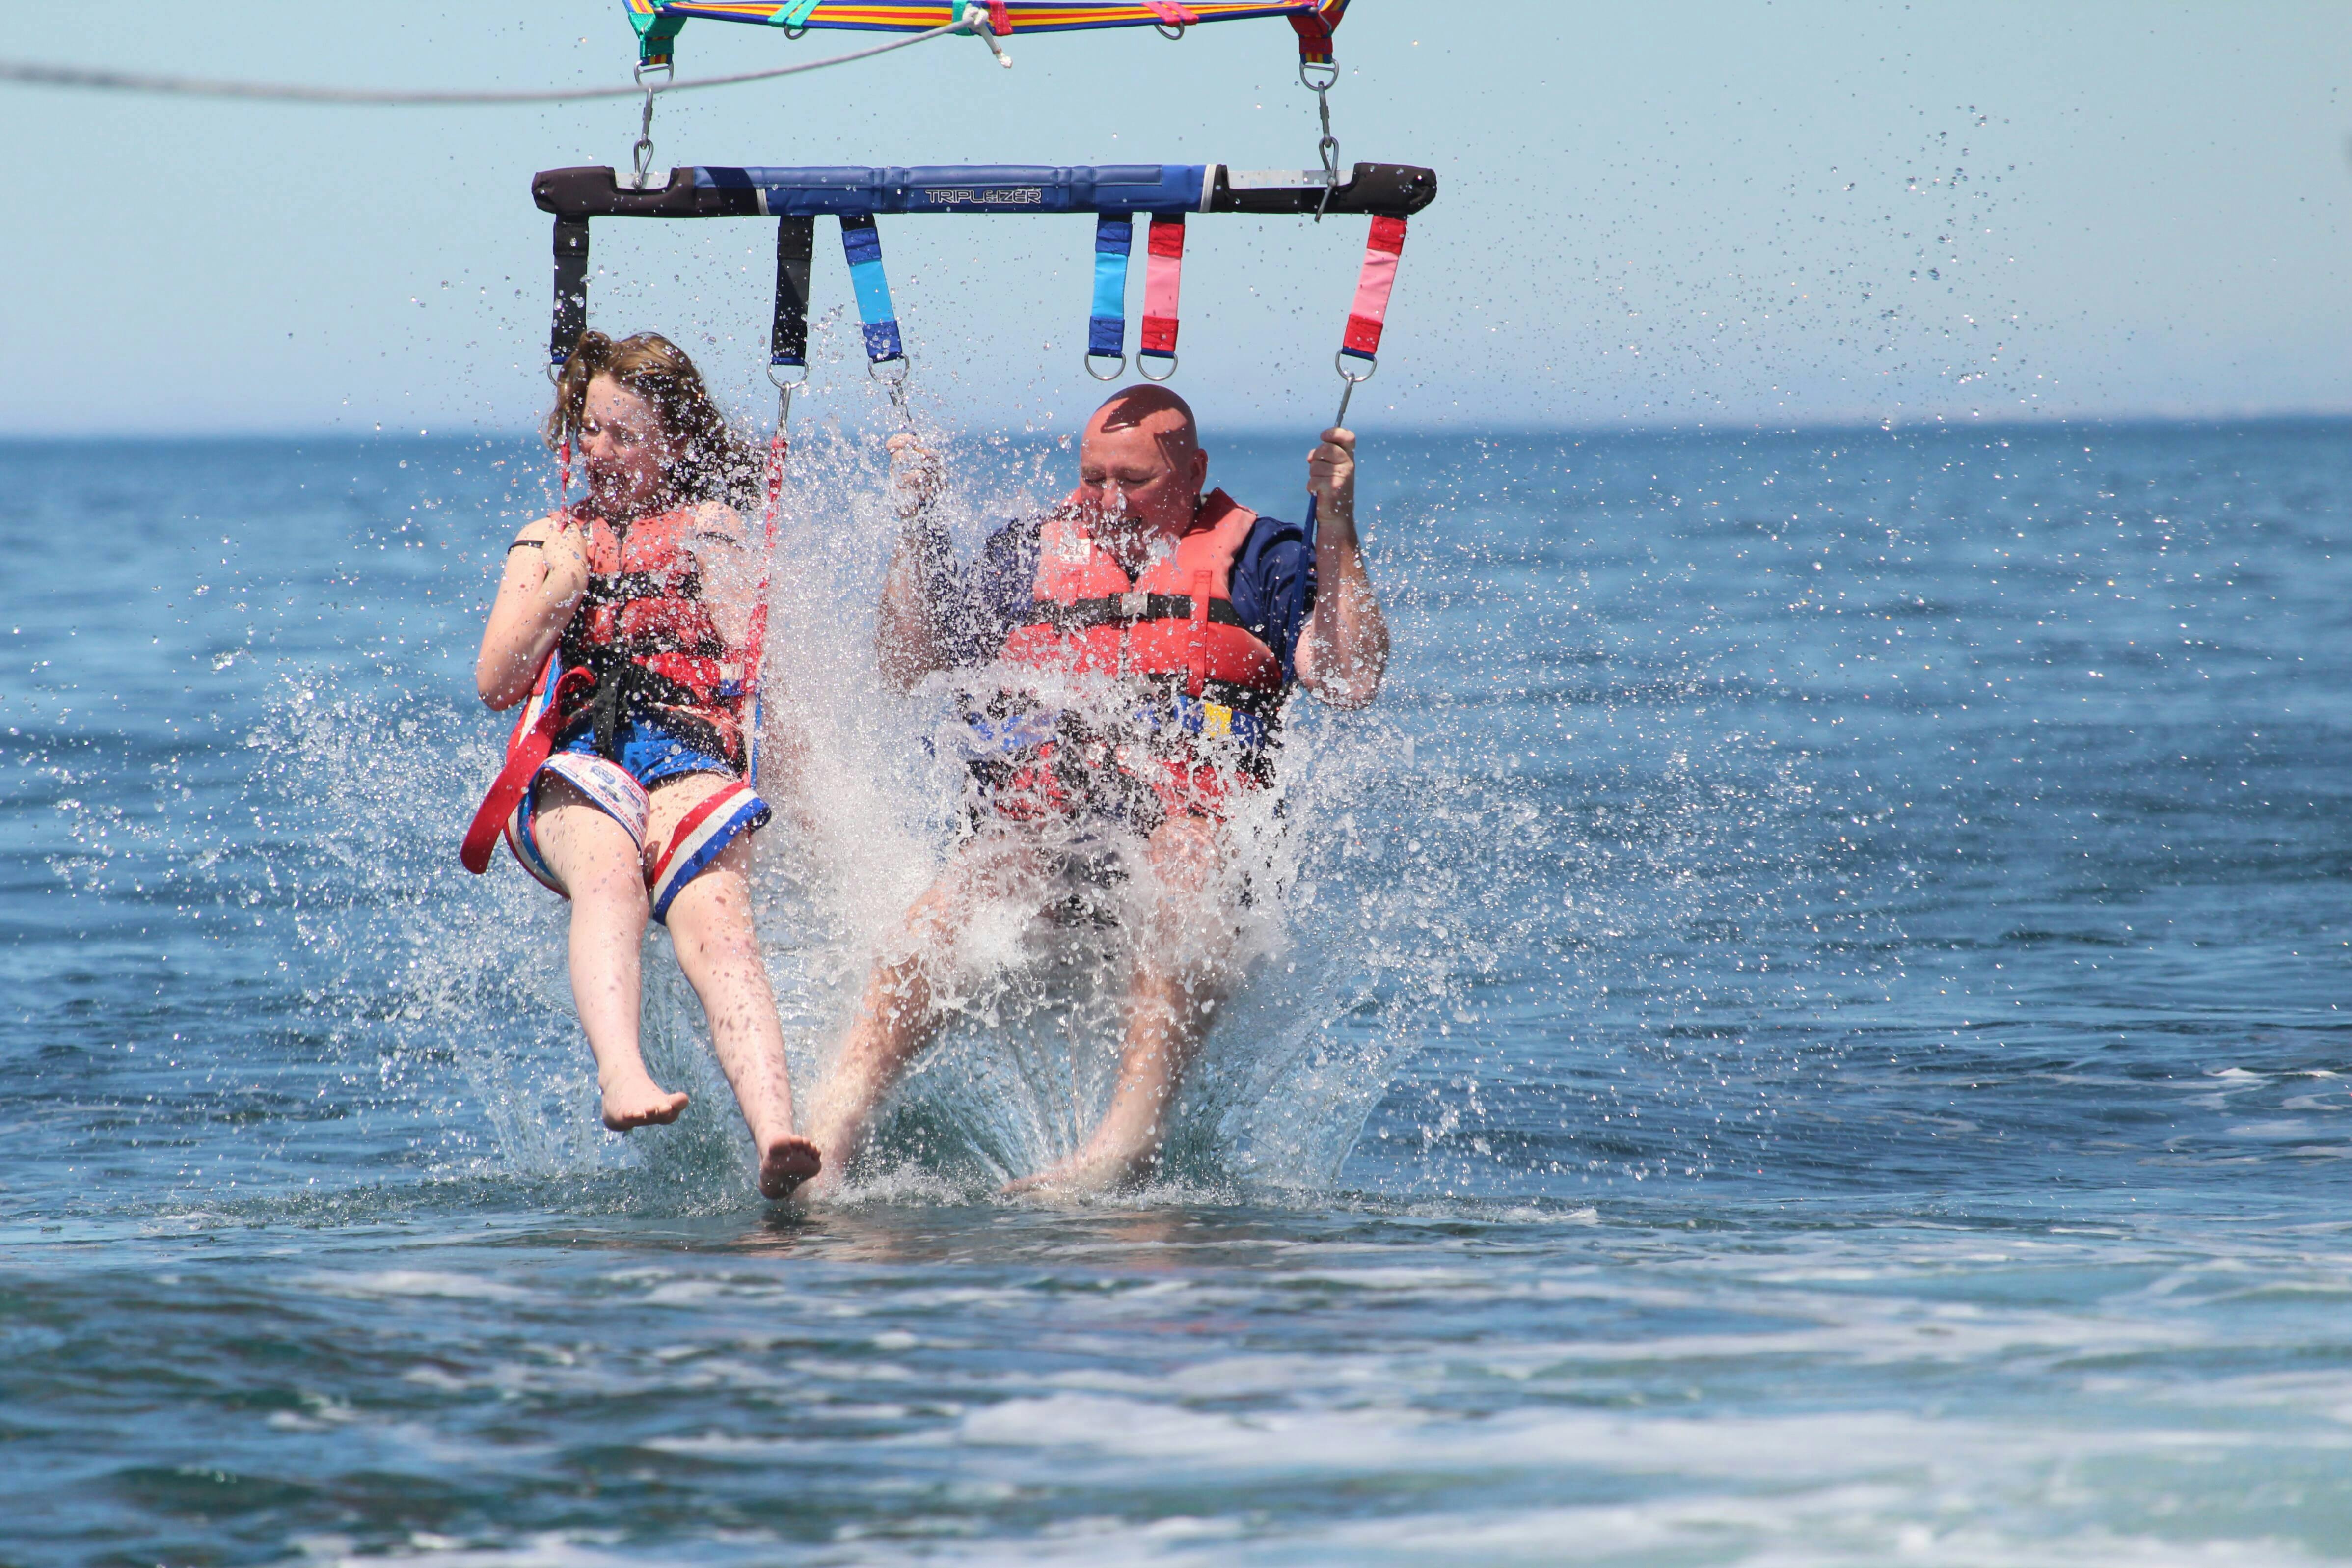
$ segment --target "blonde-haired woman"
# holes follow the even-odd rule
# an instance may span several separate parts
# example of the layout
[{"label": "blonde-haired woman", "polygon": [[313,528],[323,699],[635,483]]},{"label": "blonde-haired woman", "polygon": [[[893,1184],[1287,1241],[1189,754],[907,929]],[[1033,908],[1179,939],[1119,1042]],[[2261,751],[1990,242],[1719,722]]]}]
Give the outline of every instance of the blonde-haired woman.
[{"label": "blonde-haired woman", "polygon": [[761,1193],[780,1199],[819,1169],[815,1146],[793,1133],[792,1097],[777,1014],[753,927],[748,880],[750,837],[771,815],[747,779],[754,708],[746,690],[759,570],[733,501],[757,492],[757,465],[727,427],[688,355],[653,333],[618,340],[586,332],[567,363],[546,432],[551,444],[573,443],[584,471],[585,498],[523,529],[511,545],[477,662],[478,691],[493,710],[555,703],[562,714],[552,750],[506,822],[505,839],[528,870],[572,901],[569,952],[574,1002],[596,1061],[604,1124],[617,1130],[675,1121],[688,1100],[653,1080],[640,1053],[641,945],[647,919],[666,922],[759,1151]]}]

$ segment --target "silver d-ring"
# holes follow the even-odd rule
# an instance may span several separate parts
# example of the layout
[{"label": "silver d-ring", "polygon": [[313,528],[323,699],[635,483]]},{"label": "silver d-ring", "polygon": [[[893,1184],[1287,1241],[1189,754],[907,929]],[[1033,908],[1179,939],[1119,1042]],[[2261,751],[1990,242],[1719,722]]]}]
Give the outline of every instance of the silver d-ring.
[{"label": "silver d-ring", "polygon": [[1188,25],[1183,23],[1154,22],[1154,30],[1171,41],[1182,41],[1188,32]]},{"label": "silver d-ring", "polygon": [[1360,375],[1350,374],[1345,362],[1349,357],[1344,349],[1335,353],[1334,363],[1337,373],[1351,385],[1360,384],[1371,379],[1377,368],[1377,357],[1365,359],[1368,369]]},{"label": "silver d-ring", "polygon": [[[868,367],[869,377],[892,388],[903,385],[910,374],[911,366],[908,357],[902,353],[888,360],[869,361]],[[899,368],[895,375],[883,374],[882,365],[895,363]]]},{"label": "silver d-ring", "polygon": [[780,367],[772,363],[767,369],[767,376],[772,386],[781,392],[793,393],[805,387],[810,378],[810,372],[805,364],[796,366],[800,373],[796,380],[781,379],[777,374]]},{"label": "silver d-ring", "polygon": [[1097,358],[1108,359],[1113,357],[1088,353],[1084,358],[1084,364],[1087,374],[1097,381],[1108,382],[1118,379],[1125,372],[1128,361],[1124,353],[1118,355],[1115,368],[1108,374],[1098,373],[1095,368],[1095,362]]},{"label": "silver d-ring", "polygon": [[[1335,62],[1309,62],[1301,60],[1298,69],[1298,79],[1302,86],[1318,93],[1327,92],[1336,86],[1340,74]],[[1319,81],[1308,74],[1311,70],[1322,77]]]},{"label": "silver d-ring", "polygon": [[[1179,363],[1177,354],[1171,353],[1165,355],[1139,353],[1137,362],[1137,367],[1139,374],[1147,380],[1157,383],[1168,381],[1176,374]],[[1167,371],[1165,374],[1154,375],[1150,367],[1151,360],[1164,357],[1167,362]]]},{"label": "silver d-ring", "polygon": [[547,367],[547,376],[551,385],[560,387],[563,373],[568,364],[568,355],[566,359],[551,361]]}]

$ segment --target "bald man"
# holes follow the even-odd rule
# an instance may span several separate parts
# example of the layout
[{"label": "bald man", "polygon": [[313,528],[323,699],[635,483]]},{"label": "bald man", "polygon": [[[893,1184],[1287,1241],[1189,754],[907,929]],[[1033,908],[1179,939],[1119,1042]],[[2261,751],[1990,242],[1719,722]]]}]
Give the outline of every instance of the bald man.
[{"label": "bald man", "polygon": [[940,1030],[955,999],[986,977],[967,937],[989,908],[1032,917],[1066,901],[1073,865],[1121,883],[1129,900],[1118,923],[1128,963],[1125,1044],[1108,1112],[1075,1156],[1013,1186],[1093,1190],[1140,1182],[1155,1170],[1171,1110],[1214,1009],[1237,980],[1233,948],[1244,881],[1226,820],[1244,795],[1268,784],[1281,710],[1294,685],[1337,707],[1361,707],[1377,694],[1388,657],[1388,633],[1360,559],[1354,518],[1355,436],[1327,429],[1307,461],[1318,534],[1247,510],[1220,489],[1203,493],[1209,466],[1190,406],[1165,387],[1133,386],[1111,397],[1087,422],[1079,453],[1079,486],[1058,509],[998,531],[968,571],[954,568],[939,529],[921,515],[935,470],[923,474],[883,594],[878,651],[885,678],[904,690],[941,671],[961,676],[971,734],[970,829],[882,954],[816,1109],[812,1135],[823,1154],[817,1194],[842,1179],[886,1093]]}]

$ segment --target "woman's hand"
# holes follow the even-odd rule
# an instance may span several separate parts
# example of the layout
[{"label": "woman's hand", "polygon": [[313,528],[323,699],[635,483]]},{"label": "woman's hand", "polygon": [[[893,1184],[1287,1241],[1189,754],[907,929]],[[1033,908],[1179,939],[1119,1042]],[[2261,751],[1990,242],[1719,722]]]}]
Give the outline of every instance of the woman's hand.
[{"label": "woman's hand", "polygon": [[569,610],[585,595],[590,580],[590,569],[584,547],[584,535],[580,529],[559,525],[550,530],[542,543],[542,561],[547,572],[541,589],[552,603]]},{"label": "woman's hand", "polygon": [[551,517],[526,526],[508,551],[496,600],[492,606],[477,664],[477,689],[486,704],[497,711],[510,708],[527,697],[540,669],[588,588],[589,574],[583,534]]}]

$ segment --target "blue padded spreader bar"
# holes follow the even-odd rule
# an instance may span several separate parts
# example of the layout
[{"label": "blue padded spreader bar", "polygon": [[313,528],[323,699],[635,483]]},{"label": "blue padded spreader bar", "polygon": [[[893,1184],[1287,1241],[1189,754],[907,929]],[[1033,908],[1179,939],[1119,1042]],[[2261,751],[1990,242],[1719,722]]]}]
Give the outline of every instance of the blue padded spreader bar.
[{"label": "blue padded spreader bar", "polygon": [[698,187],[758,191],[767,216],[792,216],[851,214],[970,213],[1130,213],[1199,209],[1208,172],[1203,165],[1122,165],[1076,167],[976,165],[971,166],[761,168],[697,167],[693,173]]}]

